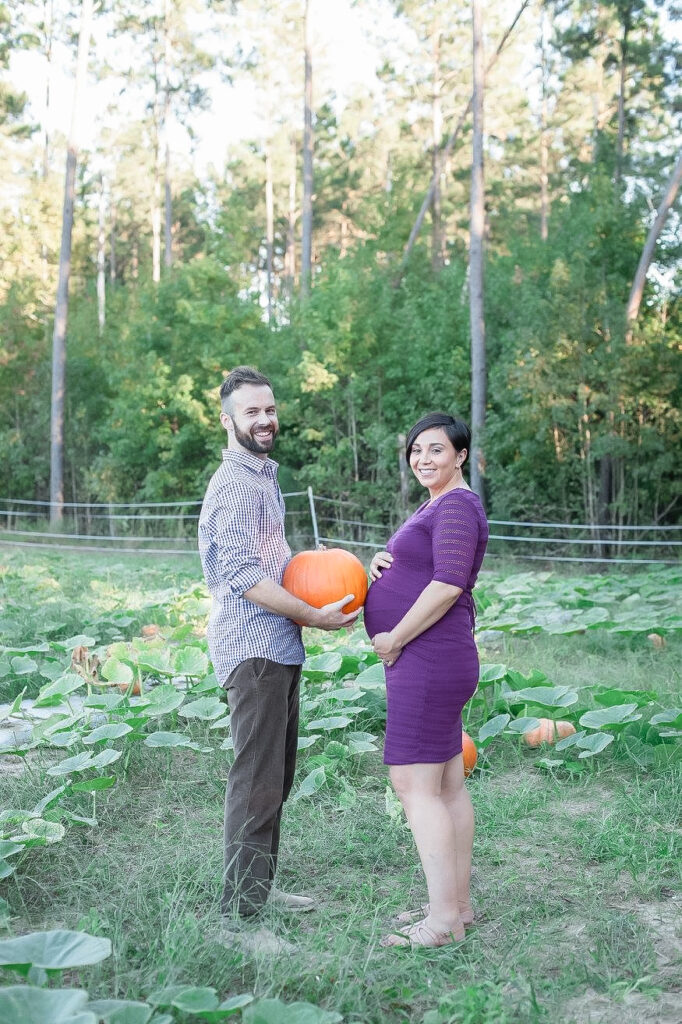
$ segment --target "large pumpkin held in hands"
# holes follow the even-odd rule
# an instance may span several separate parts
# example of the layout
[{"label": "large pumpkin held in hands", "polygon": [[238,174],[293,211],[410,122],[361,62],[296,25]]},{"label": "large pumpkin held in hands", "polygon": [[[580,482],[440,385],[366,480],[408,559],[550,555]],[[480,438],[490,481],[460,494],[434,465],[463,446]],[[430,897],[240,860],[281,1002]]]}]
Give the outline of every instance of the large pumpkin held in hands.
[{"label": "large pumpkin held in hands", "polygon": [[537,728],[524,733],[523,738],[526,744],[532,747],[539,747],[542,743],[553,744],[558,740],[576,732],[575,727],[569,721],[556,721],[545,718],[539,719],[540,724]]},{"label": "large pumpkin held in hands", "polygon": [[474,742],[470,736],[464,731],[462,732],[463,748],[463,752],[464,772],[466,778],[473,772],[477,762],[477,750]]},{"label": "large pumpkin held in hands", "polygon": [[368,588],[366,571],[358,558],[350,552],[339,548],[332,548],[325,550],[311,550],[298,553],[290,560],[285,569],[282,584],[286,590],[313,607],[318,608],[339,600],[348,594],[354,594],[354,599],[345,605],[342,610],[348,614],[360,608],[364,603]]}]

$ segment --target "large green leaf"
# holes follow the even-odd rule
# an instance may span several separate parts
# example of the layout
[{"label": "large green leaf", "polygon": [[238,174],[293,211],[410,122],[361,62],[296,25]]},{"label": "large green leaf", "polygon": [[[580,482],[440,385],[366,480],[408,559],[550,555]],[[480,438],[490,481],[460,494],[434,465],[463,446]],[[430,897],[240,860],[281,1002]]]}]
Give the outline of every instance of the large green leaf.
[{"label": "large green leaf", "polygon": [[90,1002],[87,1009],[95,1014],[97,1018],[107,1024],[147,1024],[154,1012],[154,1008],[146,1003],[131,1000],[103,999]]},{"label": "large green leaf", "polygon": [[634,713],[637,708],[637,703],[626,703],[584,713],[578,721],[581,726],[592,729],[600,729],[605,726],[620,724],[637,720],[642,716]]},{"label": "large green leaf", "polygon": [[356,686],[361,687],[366,690],[376,689],[385,687],[385,671],[383,663],[379,661],[363,671],[356,677],[355,682]]},{"label": "large green leaf", "polygon": [[63,930],[55,930],[30,933],[16,938],[0,941],[0,965],[14,969],[25,975],[31,966],[51,970],[65,970],[99,963],[111,954],[111,943],[109,939],[93,936],[83,932]]},{"label": "large green leaf", "polygon": [[505,691],[503,695],[506,702],[511,704],[522,703],[530,703],[548,707],[567,707],[577,702],[579,698],[576,692],[565,686],[532,686],[516,691]]},{"label": "large green leaf", "polygon": [[298,1002],[287,1004],[276,998],[258,999],[245,1008],[242,1015],[243,1024],[339,1024],[343,1019],[339,1012],[325,1010],[308,1003]]},{"label": "large green leaf", "polygon": [[35,702],[35,707],[50,706],[54,697],[65,697],[70,693],[84,686],[85,682],[83,678],[77,674],[68,672],[62,675],[52,682],[47,684],[40,689],[38,697]]},{"label": "large green leaf", "polygon": [[162,731],[158,731],[150,734],[145,740],[144,744],[149,747],[184,747],[189,746],[191,741],[189,737],[184,734],[174,732]]},{"label": "large green leaf", "polygon": [[182,706],[178,713],[185,718],[197,718],[203,720],[211,721],[223,716],[225,710],[225,706],[223,702],[214,697],[205,697],[189,703]]},{"label": "large green leaf", "polygon": [[338,715],[315,720],[310,722],[306,725],[306,729],[311,730],[333,731],[344,728],[351,723],[352,718],[346,715]]},{"label": "large green leaf", "polygon": [[322,765],[315,768],[306,776],[293,798],[294,802],[304,797],[312,795],[323,787],[326,782],[326,768]]},{"label": "large green leaf", "polygon": [[163,675],[172,676],[174,671],[170,663],[170,655],[168,649],[164,648],[160,650],[151,649],[139,652],[137,658],[137,662],[140,667],[157,675]]},{"label": "large green leaf", "polygon": [[507,673],[507,666],[502,664],[483,664],[480,669],[479,682],[479,686],[485,686],[499,680],[503,679]]},{"label": "large green leaf", "polygon": [[0,1021],[4,1024],[98,1024],[97,1017],[92,1013],[84,1012],[88,999],[88,992],[77,989],[47,989],[24,985],[0,987]]},{"label": "large green leaf", "polygon": [[171,684],[163,684],[149,689],[147,695],[148,703],[145,709],[145,714],[153,718],[168,714],[176,710],[182,705],[185,700],[184,693]]},{"label": "large green leaf", "polygon": [[11,658],[10,661],[11,667],[14,675],[23,675],[35,673],[37,671],[38,667],[37,663],[28,655],[22,655]]},{"label": "large green leaf", "polygon": [[133,680],[134,676],[132,668],[127,664],[113,657],[105,661],[101,669],[101,675],[104,680],[119,685],[129,685]]},{"label": "large green leaf", "polygon": [[335,675],[341,668],[343,660],[342,654],[333,650],[307,659],[304,664],[302,671],[307,676],[313,676],[317,677],[327,675]]},{"label": "large green leaf", "polygon": [[64,760],[53,766],[47,770],[47,774],[53,776],[60,776],[79,772],[91,767],[94,760],[92,752],[83,752]]},{"label": "large green leaf", "polygon": [[207,656],[201,649],[195,646],[187,646],[177,650],[173,659],[173,668],[175,673],[180,676],[202,676],[208,671],[209,663]]},{"label": "large green leaf", "polygon": [[652,716],[650,721],[652,725],[658,725],[663,724],[672,729],[682,729],[682,708],[672,708],[661,711]]},{"label": "large green leaf", "polygon": [[132,727],[125,723],[119,722],[117,723],[109,723],[98,727],[82,738],[85,745],[93,745],[97,743],[119,738],[132,731]]},{"label": "large green leaf", "polygon": [[122,755],[122,751],[116,749],[106,748],[98,753],[93,759],[91,767],[96,768],[106,767],[119,759]]},{"label": "large green leaf", "polygon": [[507,727],[508,732],[523,734],[532,730],[539,728],[540,724],[539,719],[532,717],[522,717],[511,721]]},{"label": "large green leaf", "polygon": [[185,989],[177,995],[172,1001],[172,1006],[185,1012],[192,1014],[196,1014],[214,1010],[218,1007],[219,1001],[215,989],[211,987],[193,987]]},{"label": "large green leaf", "polygon": [[511,717],[509,714],[500,714],[487,721],[479,730],[478,737],[479,743],[485,743],[499,734],[505,729],[509,722]]},{"label": "large green leaf", "polygon": [[22,831],[26,833],[28,840],[37,839],[43,840],[45,844],[51,844],[61,841],[65,834],[65,827],[58,822],[49,821],[39,818],[33,818],[22,823]]},{"label": "large green leaf", "polygon": [[585,736],[578,740],[576,746],[582,750],[578,757],[582,759],[593,756],[607,747],[614,740],[614,736],[609,733],[593,733],[593,734]]}]

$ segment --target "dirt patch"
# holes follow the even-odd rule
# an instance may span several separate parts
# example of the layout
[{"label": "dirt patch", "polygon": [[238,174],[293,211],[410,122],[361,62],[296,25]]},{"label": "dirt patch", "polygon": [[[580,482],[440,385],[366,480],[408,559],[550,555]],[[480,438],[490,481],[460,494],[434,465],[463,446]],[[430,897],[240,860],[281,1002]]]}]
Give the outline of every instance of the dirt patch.
[{"label": "dirt patch", "polygon": [[25,769],[24,758],[14,755],[5,755],[0,756],[0,775],[19,777],[23,774]]},{"label": "dirt patch", "polygon": [[[638,903],[630,908],[646,926],[652,937],[659,970],[659,976],[671,980],[675,985],[682,976],[682,896],[676,895],[666,902],[648,903]],[[679,1005],[682,1001],[682,995],[678,1003],[678,1021],[682,1016]]]},{"label": "dirt patch", "polygon": [[594,785],[590,787],[589,794],[580,794],[562,799],[555,807],[556,811],[572,817],[580,817],[598,815],[603,818],[607,817],[610,813],[610,803],[613,795],[605,788]]},{"label": "dirt patch", "polygon": [[630,993],[617,1001],[588,989],[584,995],[567,1000],[562,1006],[560,1020],[562,1024],[637,1024],[641,1021],[645,1021],[649,1024],[680,1024],[680,995],[662,994],[657,999],[638,993]]}]

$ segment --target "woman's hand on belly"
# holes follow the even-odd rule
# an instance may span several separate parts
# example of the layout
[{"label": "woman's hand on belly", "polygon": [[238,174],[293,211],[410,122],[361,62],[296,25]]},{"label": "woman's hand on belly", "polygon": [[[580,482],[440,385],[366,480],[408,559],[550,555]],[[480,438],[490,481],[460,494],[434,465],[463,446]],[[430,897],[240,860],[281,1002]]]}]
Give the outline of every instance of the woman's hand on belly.
[{"label": "woman's hand on belly", "polygon": [[374,635],[372,641],[372,645],[375,652],[386,666],[393,665],[402,652],[402,648],[396,641],[392,633],[388,632],[381,632]]},{"label": "woman's hand on belly", "polygon": [[387,551],[380,551],[375,554],[371,561],[369,569],[369,574],[372,581],[379,579],[382,574],[381,570],[390,568],[393,561],[393,556]]}]

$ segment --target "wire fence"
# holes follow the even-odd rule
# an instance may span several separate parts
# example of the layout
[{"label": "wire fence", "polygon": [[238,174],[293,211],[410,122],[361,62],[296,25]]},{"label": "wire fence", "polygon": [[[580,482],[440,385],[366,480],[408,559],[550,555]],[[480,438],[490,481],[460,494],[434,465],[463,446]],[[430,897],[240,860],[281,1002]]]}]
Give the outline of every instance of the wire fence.
[{"label": "wire fence", "polygon": [[[170,502],[65,503],[58,527],[50,524],[51,502],[37,500],[0,498],[0,545],[75,551],[130,553],[157,555],[197,555],[197,527],[201,509],[201,499]],[[501,520],[491,519],[488,556],[547,562],[608,563],[627,565],[678,564],[682,537],[682,525],[632,524],[619,525]],[[363,519],[358,503],[317,495],[310,489],[286,493],[286,529],[293,551],[322,545],[351,547],[367,562],[370,552],[384,547],[391,532],[389,525]]]}]

